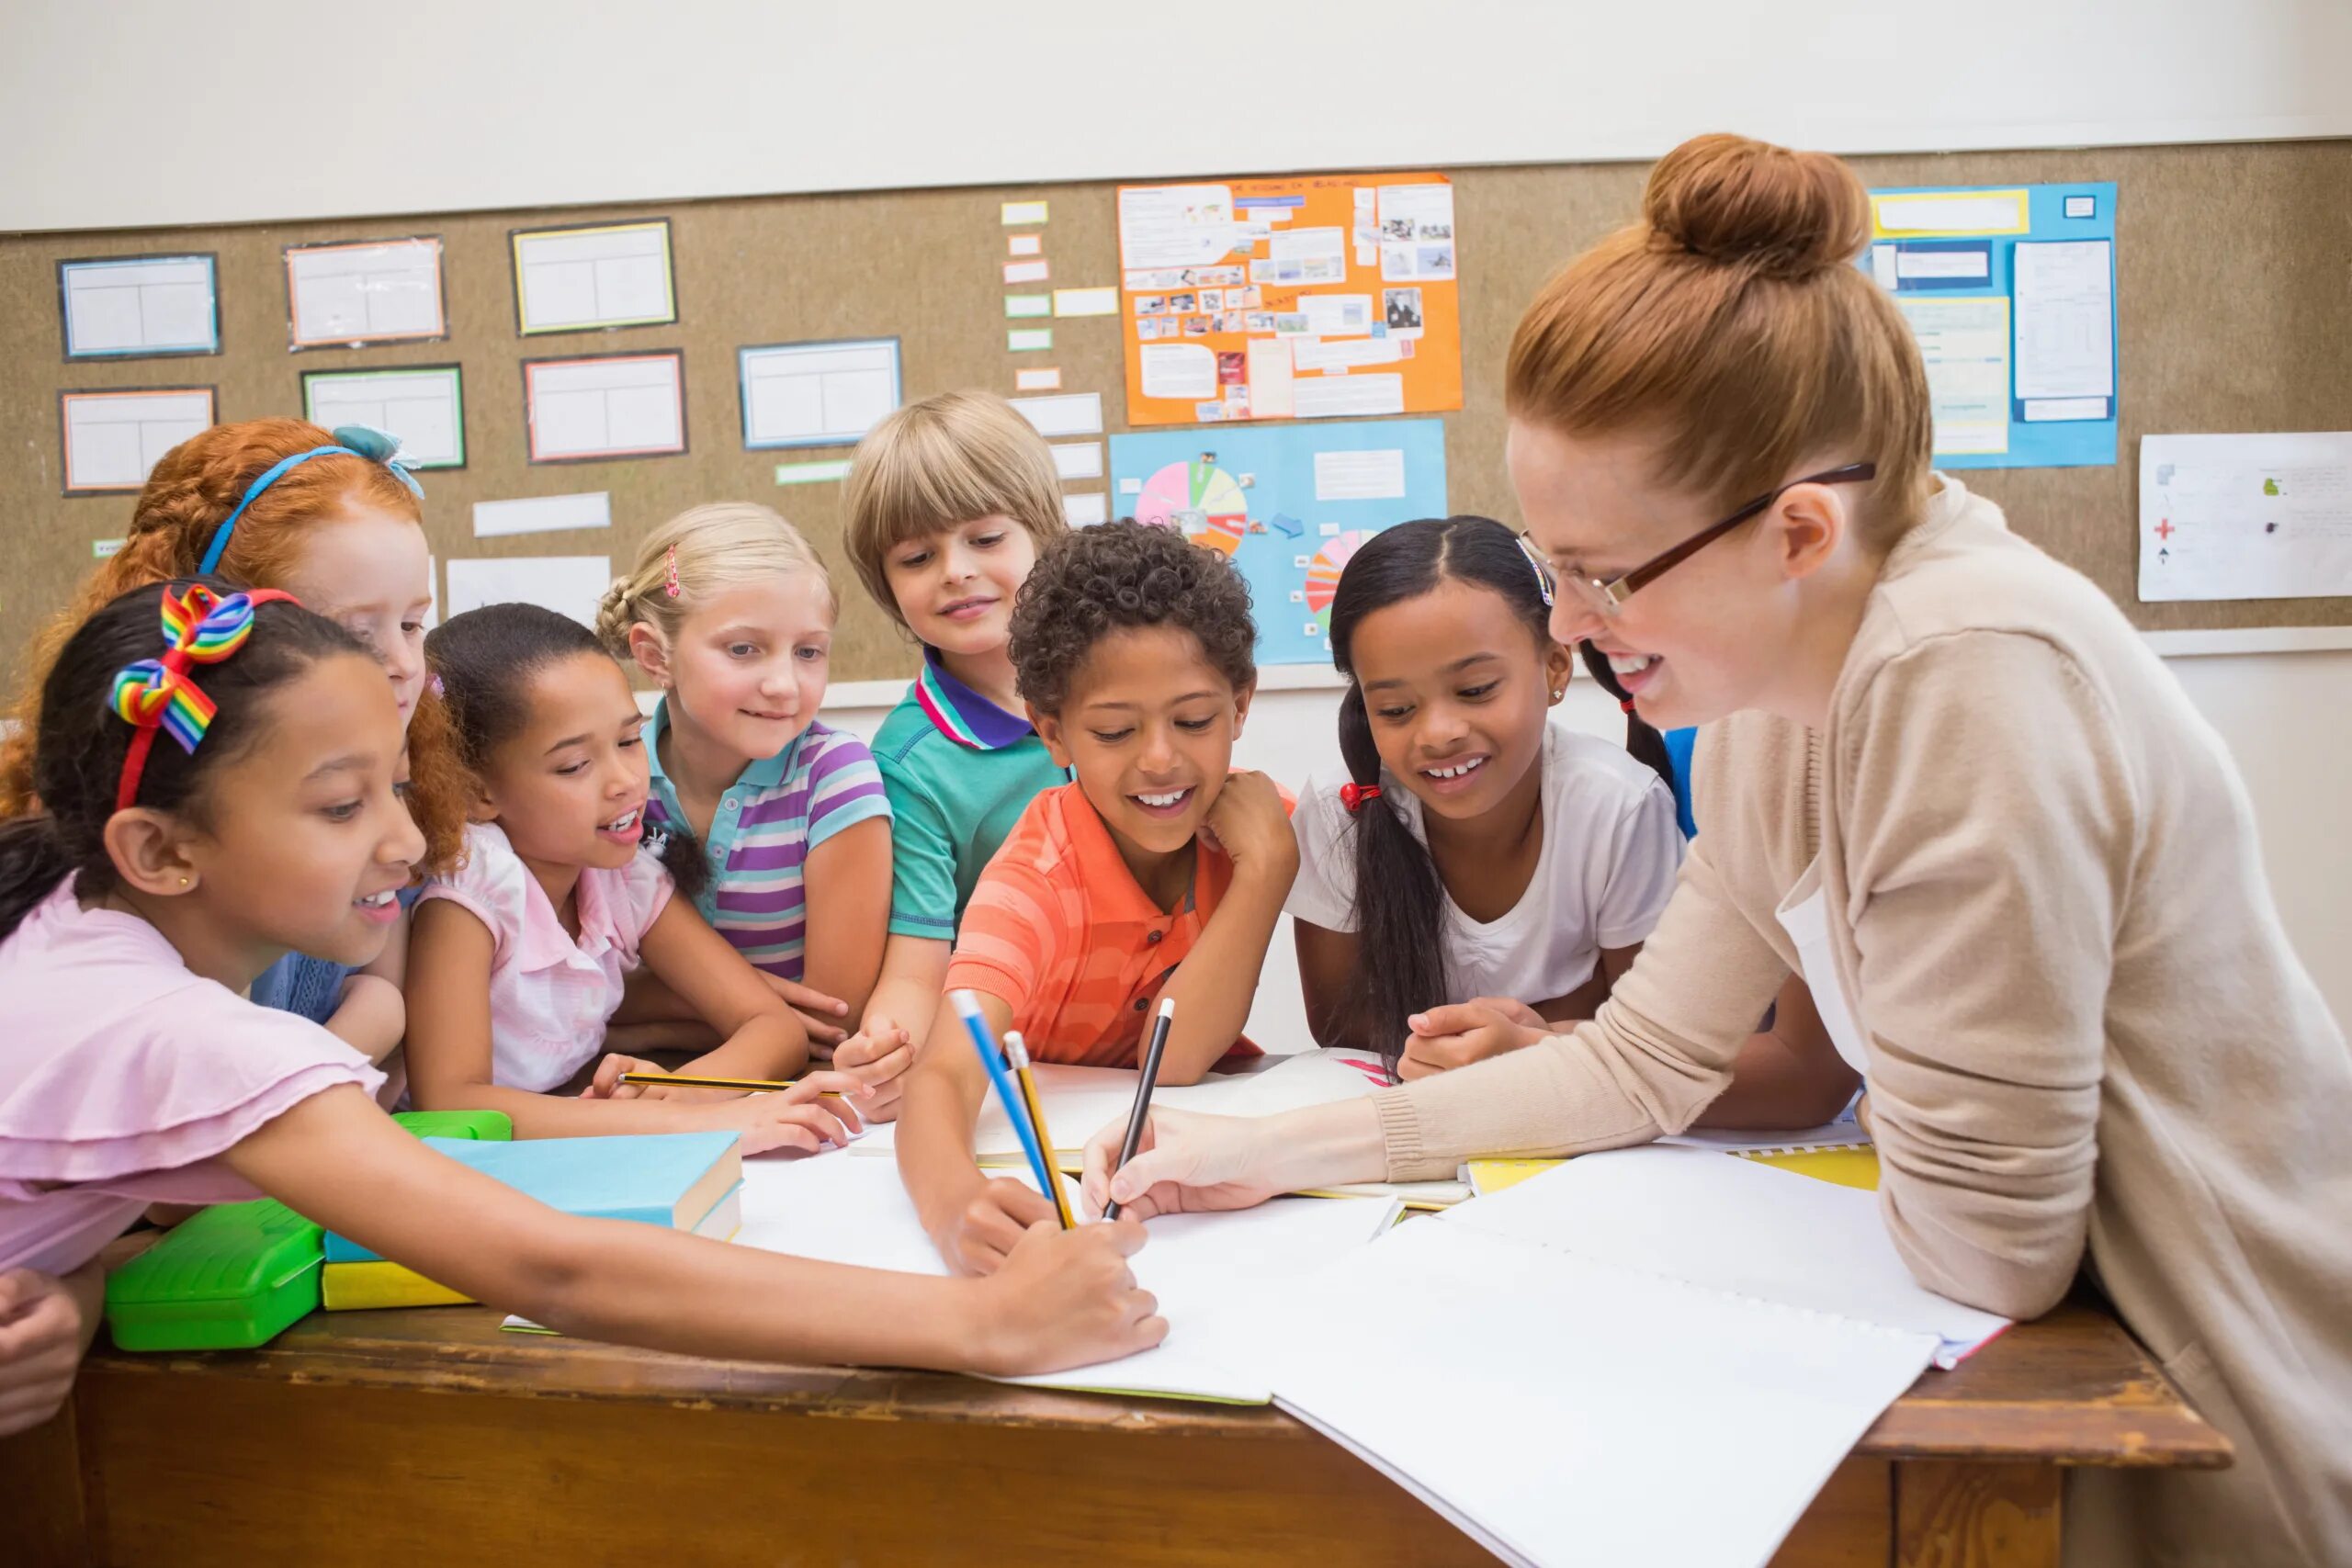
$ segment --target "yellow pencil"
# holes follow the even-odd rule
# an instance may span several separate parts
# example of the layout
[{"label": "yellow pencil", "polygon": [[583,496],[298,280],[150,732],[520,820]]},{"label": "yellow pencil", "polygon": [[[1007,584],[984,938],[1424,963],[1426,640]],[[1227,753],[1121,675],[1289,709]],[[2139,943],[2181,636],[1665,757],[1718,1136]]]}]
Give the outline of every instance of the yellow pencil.
[{"label": "yellow pencil", "polygon": [[[739,1090],[752,1092],[766,1092],[788,1089],[795,1087],[796,1080],[766,1080],[681,1075],[623,1073],[618,1079],[619,1083]],[[820,1098],[844,1098],[837,1091],[820,1091]]]},{"label": "yellow pencil", "polygon": [[1064,1187],[1055,1168],[1055,1145],[1047,1130],[1025,1046],[1018,1031],[1008,1031],[1004,1037],[1004,1045],[1012,1065],[1035,1135],[1053,1178],[1048,1195],[1054,1202],[1061,1228],[1068,1230],[1076,1228],[1077,1223]]}]

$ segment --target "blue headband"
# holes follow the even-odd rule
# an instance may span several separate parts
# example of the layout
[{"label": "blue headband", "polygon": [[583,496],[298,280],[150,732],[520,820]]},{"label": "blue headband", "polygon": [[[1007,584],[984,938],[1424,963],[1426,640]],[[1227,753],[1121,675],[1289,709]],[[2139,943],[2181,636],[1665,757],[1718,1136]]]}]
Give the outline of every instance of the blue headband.
[{"label": "blue headband", "polygon": [[337,445],[322,446],[283,458],[263,472],[250,486],[228,518],[217,529],[198,569],[198,576],[215,573],[238,521],[254,502],[285,473],[312,458],[332,454],[349,455],[381,463],[421,501],[424,496],[423,487],[398,455],[401,438],[368,426],[349,425],[337,427],[331,433]]}]

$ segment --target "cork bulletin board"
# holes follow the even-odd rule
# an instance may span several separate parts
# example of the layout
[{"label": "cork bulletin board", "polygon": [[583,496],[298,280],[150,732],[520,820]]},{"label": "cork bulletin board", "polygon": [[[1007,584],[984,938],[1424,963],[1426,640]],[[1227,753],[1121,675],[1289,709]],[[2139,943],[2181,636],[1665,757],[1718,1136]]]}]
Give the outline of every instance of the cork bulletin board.
[{"label": "cork bulletin board", "polygon": [[[0,238],[0,414],[7,443],[0,486],[11,570],[0,581],[0,640],[11,685],[24,639],[92,567],[94,545],[125,533],[130,493],[63,494],[61,395],[150,388],[212,389],[219,420],[301,412],[304,373],[458,367],[462,378],[463,465],[426,470],[426,524],[436,559],[604,553],[622,563],[646,529],[686,505],[752,498],[783,511],[834,565],[844,609],[832,667],[835,681],[899,677],[912,669],[910,648],[858,590],[840,554],[840,484],[777,484],[777,463],[846,458],[849,448],[748,448],[736,354],[743,346],[897,340],[901,397],[969,387],[1018,396],[1017,372],[1057,369],[1061,392],[1101,394],[1106,434],[1127,431],[1120,317],[1011,322],[1052,331],[1051,349],[1012,351],[1004,310],[1009,234],[1039,234],[1055,288],[1116,285],[1121,273],[1111,183],[742,199],[171,231],[60,233]],[[2014,527],[2090,575],[2148,630],[2352,624],[2352,598],[2141,604],[2136,601],[2136,448],[2142,433],[2345,430],[2352,417],[2352,141],[1857,158],[1872,186],[2117,181],[2120,449],[2115,467],[1973,471],[1967,482],[2006,506]],[[1643,166],[1600,164],[1451,169],[1459,227],[1463,408],[1444,416],[1451,508],[1516,520],[1502,466],[1501,367],[1517,316],[1550,271],[1635,211]],[[517,231],[668,220],[675,321],[594,331],[519,332],[513,243]],[[552,464],[529,461],[525,401],[526,360],[679,355],[684,450],[671,455]],[[436,237],[447,334],[346,348],[290,348],[287,246]],[[219,353],[67,360],[59,301],[59,262],[153,254],[216,258]],[[472,504],[588,491],[610,492],[610,528],[475,538]],[[1046,222],[1007,229],[1004,202],[1045,202]]]}]

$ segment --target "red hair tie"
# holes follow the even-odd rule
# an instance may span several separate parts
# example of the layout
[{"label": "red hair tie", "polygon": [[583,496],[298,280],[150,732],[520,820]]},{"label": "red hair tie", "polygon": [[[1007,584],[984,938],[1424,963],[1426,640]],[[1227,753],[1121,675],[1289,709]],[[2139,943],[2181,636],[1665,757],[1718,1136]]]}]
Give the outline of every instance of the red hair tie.
[{"label": "red hair tie", "polygon": [[1363,785],[1351,782],[1340,785],[1340,795],[1345,809],[1351,815],[1357,814],[1364,802],[1379,798],[1383,793],[1380,785]]},{"label": "red hair tie", "polygon": [[1621,712],[1630,716],[1637,716],[1635,700],[1630,696],[1620,700]]}]

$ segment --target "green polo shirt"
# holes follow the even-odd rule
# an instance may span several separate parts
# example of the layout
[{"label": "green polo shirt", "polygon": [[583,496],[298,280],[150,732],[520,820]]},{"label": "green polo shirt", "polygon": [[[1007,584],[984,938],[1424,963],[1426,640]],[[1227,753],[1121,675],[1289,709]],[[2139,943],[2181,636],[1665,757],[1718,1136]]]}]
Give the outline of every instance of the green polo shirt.
[{"label": "green polo shirt", "polygon": [[951,674],[927,647],[923,666],[905,696],[882,723],[872,746],[893,816],[893,887],[889,932],[950,942],[980,873],[1036,794],[1071,780],[1068,771],[1057,765],[1024,716],[1009,713]]}]

